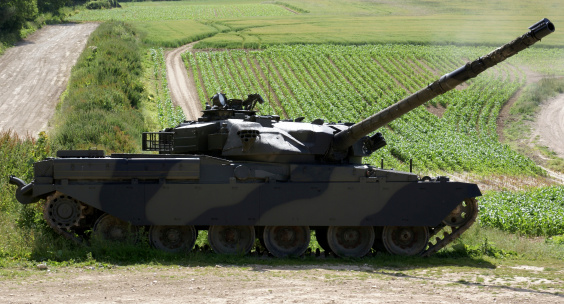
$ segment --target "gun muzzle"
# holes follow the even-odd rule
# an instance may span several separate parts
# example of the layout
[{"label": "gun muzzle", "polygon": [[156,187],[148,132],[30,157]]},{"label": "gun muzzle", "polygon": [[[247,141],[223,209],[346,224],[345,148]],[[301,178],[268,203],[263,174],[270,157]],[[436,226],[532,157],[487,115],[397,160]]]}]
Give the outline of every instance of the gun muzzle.
[{"label": "gun muzzle", "polygon": [[553,23],[549,21],[546,17],[538,22],[531,26],[529,28],[536,39],[540,40],[549,34],[555,31],[555,27]]}]

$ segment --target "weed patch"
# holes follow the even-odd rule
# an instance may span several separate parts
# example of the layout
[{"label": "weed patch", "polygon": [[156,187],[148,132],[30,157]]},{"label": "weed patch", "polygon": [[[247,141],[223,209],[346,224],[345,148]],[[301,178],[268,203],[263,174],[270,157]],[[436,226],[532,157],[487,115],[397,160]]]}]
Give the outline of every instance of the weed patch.
[{"label": "weed patch", "polygon": [[127,25],[120,22],[111,22],[102,25],[93,33],[88,42],[85,50],[74,67],[65,97],[59,106],[54,120],[55,128],[53,139],[55,145],[61,149],[89,149],[93,147],[111,152],[134,152],[139,150],[141,134],[145,127],[144,120],[139,108],[142,101],[147,98],[141,79],[143,72],[139,36]]}]

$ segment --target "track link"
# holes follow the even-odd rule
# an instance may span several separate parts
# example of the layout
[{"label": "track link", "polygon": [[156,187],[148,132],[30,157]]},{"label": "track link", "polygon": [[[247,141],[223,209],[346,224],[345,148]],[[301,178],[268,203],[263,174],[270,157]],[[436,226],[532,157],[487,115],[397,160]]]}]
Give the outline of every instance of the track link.
[{"label": "track link", "polygon": [[456,239],[464,232],[471,227],[476,220],[478,212],[478,207],[476,198],[469,198],[464,201],[468,204],[473,204],[473,212],[469,221],[462,225],[458,227],[453,227],[450,233],[447,232],[442,229],[436,229],[434,234],[430,238],[434,237],[438,233],[443,230],[444,236],[442,239],[438,238],[436,244],[429,243],[428,248],[420,254],[423,257],[427,257],[437,252],[441,249],[445,247]]}]

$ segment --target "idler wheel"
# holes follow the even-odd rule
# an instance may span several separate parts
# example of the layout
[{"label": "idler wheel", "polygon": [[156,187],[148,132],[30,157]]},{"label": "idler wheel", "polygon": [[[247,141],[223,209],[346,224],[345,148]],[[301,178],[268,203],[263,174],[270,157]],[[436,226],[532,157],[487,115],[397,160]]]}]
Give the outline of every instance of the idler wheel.
[{"label": "idler wheel", "polygon": [[443,223],[449,226],[453,227],[457,227],[461,226],[465,224],[473,218],[473,216],[477,211],[477,201],[473,198],[467,198],[452,211],[443,221]]},{"label": "idler wheel", "polygon": [[197,231],[194,226],[151,226],[149,230],[149,241],[154,248],[167,252],[175,253],[185,251],[190,251],[194,247],[197,237]]},{"label": "idler wheel", "polygon": [[382,240],[387,251],[391,254],[409,256],[413,256],[422,252],[427,246],[429,238],[428,227],[414,227],[392,226],[385,226],[382,235]]},{"label": "idler wheel", "polygon": [[49,197],[46,202],[44,209],[44,217],[46,220],[53,228],[68,229],[74,226],[78,226],[80,220],[83,216],[83,210],[85,207],[77,200],[69,196],[59,193]]},{"label": "idler wheel", "polygon": [[254,245],[255,241],[255,230],[253,226],[211,226],[208,231],[208,240],[211,247],[217,254],[232,254],[230,255],[239,254],[244,255],[249,253]]},{"label": "idler wheel", "polygon": [[97,220],[94,226],[93,231],[94,236],[102,240],[108,241],[125,242],[130,242],[135,243],[138,239],[138,230],[136,226],[134,226],[127,222],[120,219],[109,214],[104,214]]},{"label": "idler wheel", "polygon": [[362,257],[368,253],[372,247],[374,242],[375,236],[374,230],[372,226],[329,226],[327,234],[328,243],[331,249],[337,256],[341,257],[358,258]]},{"label": "idler wheel", "polygon": [[273,256],[281,258],[291,256],[299,256],[303,255],[309,246],[310,238],[310,230],[308,226],[266,226],[263,233],[264,242],[267,249]]}]

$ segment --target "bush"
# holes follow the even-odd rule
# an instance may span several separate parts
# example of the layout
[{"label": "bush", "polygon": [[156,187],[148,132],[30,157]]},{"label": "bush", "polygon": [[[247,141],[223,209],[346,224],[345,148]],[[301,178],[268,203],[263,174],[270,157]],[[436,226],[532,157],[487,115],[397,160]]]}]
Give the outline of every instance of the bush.
[{"label": "bush", "polygon": [[86,48],[73,68],[68,88],[63,101],[58,108],[57,115],[55,119],[54,144],[61,149],[88,149],[94,147],[111,152],[137,152],[140,148],[141,134],[144,129],[144,122],[141,112],[138,108],[141,101],[147,97],[141,79],[143,71],[138,37],[130,27],[120,22],[111,22],[103,24],[91,35]]},{"label": "bush", "polygon": [[86,8],[89,9],[108,9],[114,7],[120,7],[118,1],[116,0],[97,0],[95,1],[90,1],[90,2],[86,4]]}]

